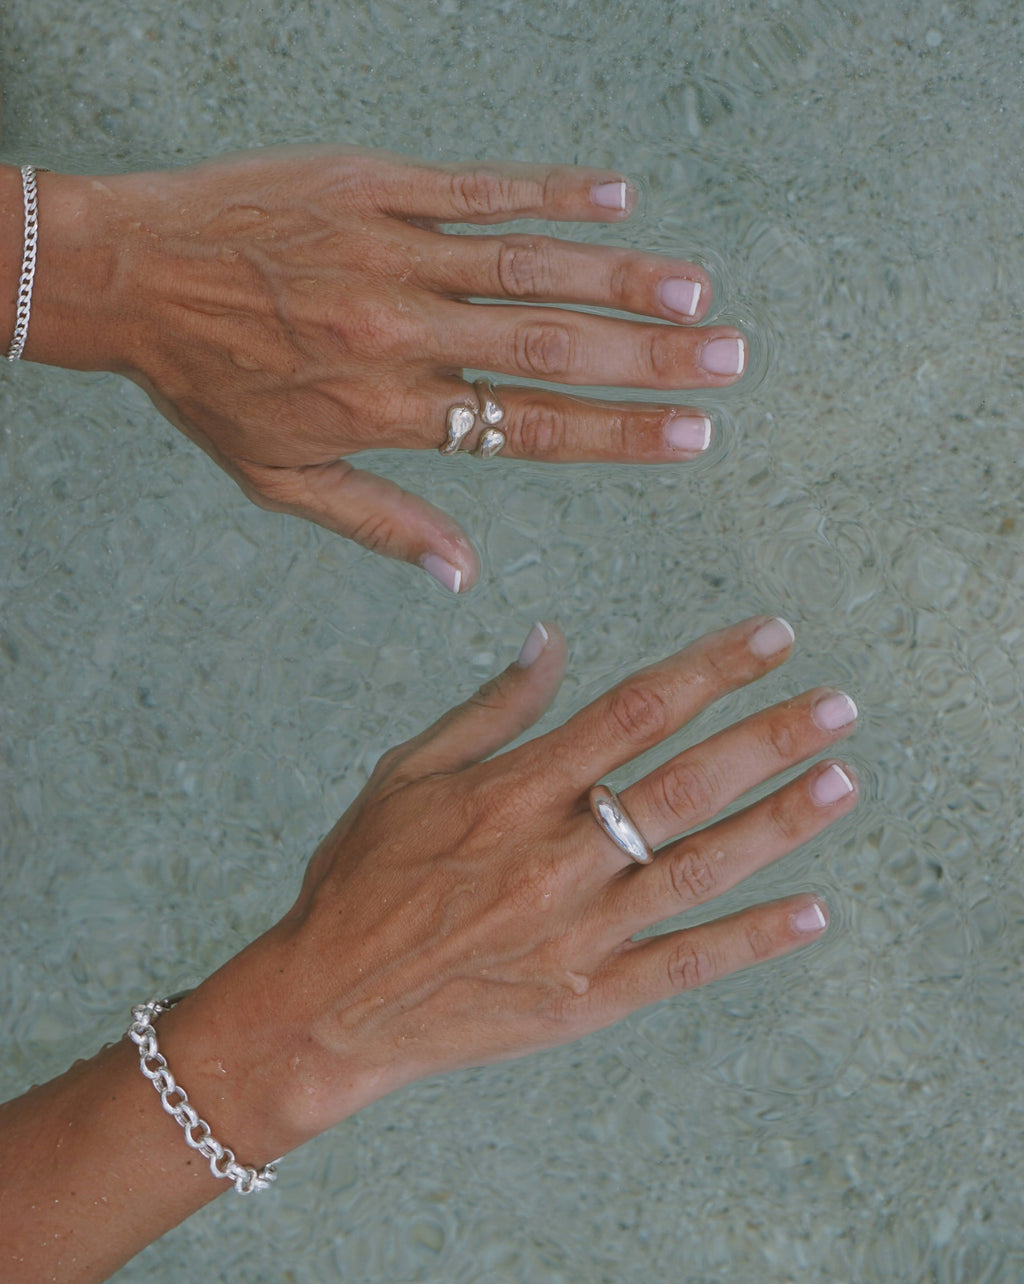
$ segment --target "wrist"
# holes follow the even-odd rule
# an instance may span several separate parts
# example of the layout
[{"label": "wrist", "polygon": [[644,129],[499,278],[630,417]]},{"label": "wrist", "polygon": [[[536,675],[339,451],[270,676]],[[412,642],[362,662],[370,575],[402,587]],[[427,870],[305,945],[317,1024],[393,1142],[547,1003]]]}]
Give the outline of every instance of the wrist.
[{"label": "wrist", "polygon": [[[110,180],[37,171],[39,236],[31,316],[23,358],[30,361],[79,370],[124,370],[128,364],[127,336],[131,333],[131,316],[120,290],[120,268],[126,240],[121,223],[123,214]],[[0,270],[4,282],[3,317],[13,330],[14,306],[23,245],[24,212],[18,169],[4,166],[0,175],[5,226],[3,232],[4,262]],[[12,182],[20,185],[15,203],[12,196]],[[7,279],[14,272],[13,295]]]},{"label": "wrist", "polygon": [[253,943],[164,1015],[155,1024],[161,1048],[178,1083],[187,1090],[191,1105],[209,1125],[216,1139],[233,1150],[240,1163],[259,1167],[290,1152],[385,1093],[378,1076],[361,1071],[354,1061],[326,1051],[311,1034],[303,1015],[302,969],[295,969],[287,933],[277,928]]}]

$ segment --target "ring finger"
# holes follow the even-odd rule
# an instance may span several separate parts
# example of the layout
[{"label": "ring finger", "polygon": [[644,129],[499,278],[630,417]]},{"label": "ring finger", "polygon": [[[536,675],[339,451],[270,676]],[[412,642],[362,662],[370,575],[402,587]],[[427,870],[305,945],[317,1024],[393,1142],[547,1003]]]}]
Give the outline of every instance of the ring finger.
[{"label": "ring finger", "polygon": [[[708,448],[713,436],[712,420],[706,412],[691,407],[640,402],[611,402],[592,400],[535,388],[504,385],[495,389],[496,398],[504,413],[500,427],[506,438],[502,456],[542,462],[610,462],[663,463],[695,458]],[[432,420],[431,443],[440,444],[444,437],[446,412],[454,404],[476,405],[475,393],[462,381],[450,381],[423,420]],[[480,436],[479,422],[462,449],[471,450]]]}]

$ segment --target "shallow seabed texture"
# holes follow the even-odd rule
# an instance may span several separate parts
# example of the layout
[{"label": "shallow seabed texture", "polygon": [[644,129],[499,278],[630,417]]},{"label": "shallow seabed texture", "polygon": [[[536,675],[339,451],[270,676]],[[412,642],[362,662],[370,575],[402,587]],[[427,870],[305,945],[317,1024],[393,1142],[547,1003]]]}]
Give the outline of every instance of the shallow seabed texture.
[{"label": "shallow seabed texture", "polygon": [[1004,0],[941,4],[632,0],[373,0],[275,3],[8,0],[0,12],[5,159],[89,171],[178,163],[244,145],[338,139],[449,159],[505,157],[622,166],[643,184],[642,208],[628,226],[562,229],[583,239],[700,255],[717,278],[716,316],[749,329],[756,367],[735,390],[707,399],[720,429],[710,458],[688,468],[564,467],[381,454],[375,465],[459,515],[486,556],[480,586],[456,602],[410,567],[385,562],[297,521],[258,512],[127,383],[22,365],[0,373],[2,894],[0,901],[1,1093],[13,1094],[122,1032],[131,1002],[194,983],[290,904],[305,858],[385,749],[510,660],[535,617],[558,618],[572,642],[571,676],[545,726],[636,665],[726,621],[764,610],[794,621],[800,648],[784,671],[705,718],[698,731],[820,681],[844,686],[864,711],[849,755],[866,787],[856,814],[728,899],[730,907],[799,888],[824,893],[834,913],[828,937],[807,952],[646,1012],[587,1042],[511,1066],[461,1074],[384,1100],[285,1162],[276,1192],[253,1201],[226,1197],[126,1266],[118,1280],[490,1284],[788,1284],[792,1281],[928,1281],[969,1284],[1024,1280],[1021,1015],[1024,584],[1021,513],[1022,14]]}]

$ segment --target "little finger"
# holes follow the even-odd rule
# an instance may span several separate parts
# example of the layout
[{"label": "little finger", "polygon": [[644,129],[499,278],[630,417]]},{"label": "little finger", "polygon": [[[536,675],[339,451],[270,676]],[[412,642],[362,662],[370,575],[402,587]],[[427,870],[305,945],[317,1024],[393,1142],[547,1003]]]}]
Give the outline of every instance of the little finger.
[{"label": "little finger", "polygon": [[601,1013],[601,1024],[609,1024],[642,1007],[704,985],[739,970],[787,954],[819,938],[828,926],[827,910],[820,898],[801,896],[760,905],[708,923],[646,939],[616,954],[593,981],[587,999]]}]

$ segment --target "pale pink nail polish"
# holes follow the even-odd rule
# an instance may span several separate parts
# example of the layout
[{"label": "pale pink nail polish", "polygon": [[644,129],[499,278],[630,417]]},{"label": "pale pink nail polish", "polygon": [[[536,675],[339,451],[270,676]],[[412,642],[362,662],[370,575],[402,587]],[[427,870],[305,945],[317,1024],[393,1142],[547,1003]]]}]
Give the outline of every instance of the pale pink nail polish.
[{"label": "pale pink nail polish", "polygon": [[710,419],[702,416],[674,415],[665,423],[664,436],[666,444],[672,449],[690,452],[701,452],[706,450],[711,441],[712,427]]},{"label": "pale pink nail polish", "polygon": [[595,185],[591,190],[591,199],[594,204],[602,208],[620,211],[625,211],[627,207],[628,187],[626,181],[618,180]]},{"label": "pale pink nail polish", "polygon": [[851,794],[854,789],[853,782],[845,771],[837,764],[833,763],[813,779],[810,786],[810,792],[814,801],[821,806],[828,806]]},{"label": "pale pink nail polish", "polygon": [[661,303],[667,308],[683,316],[693,317],[697,312],[702,292],[702,283],[683,278],[669,278],[662,281],[657,290]]},{"label": "pale pink nail polish", "polygon": [[719,337],[708,341],[698,350],[698,362],[706,372],[719,376],[735,376],[741,374],[746,364],[746,344],[741,338],[729,337]]},{"label": "pale pink nail polish", "polygon": [[541,623],[537,622],[533,625],[522,646],[516,662],[522,668],[530,667],[540,656],[546,648],[550,639],[549,633]]},{"label": "pale pink nail polish", "polygon": [[419,566],[447,589],[455,594],[459,592],[462,580],[462,572],[458,567],[435,554],[426,554],[419,561]]},{"label": "pale pink nail polish", "polygon": [[748,639],[748,646],[754,655],[762,659],[770,658],[792,645],[795,639],[795,634],[788,622],[780,618],[774,618],[761,625]]},{"label": "pale pink nail polish", "polygon": [[811,712],[812,719],[819,728],[826,731],[836,731],[855,721],[858,716],[857,706],[851,698],[842,692],[834,692],[818,699],[813,706]]},{"label": "pale pink nail polish", "polygon": [[818,934],[828,925],[828,919],[823,906],[816,902],[802,907],[791,915],[790,922],[793,931],[800,934]]}]

